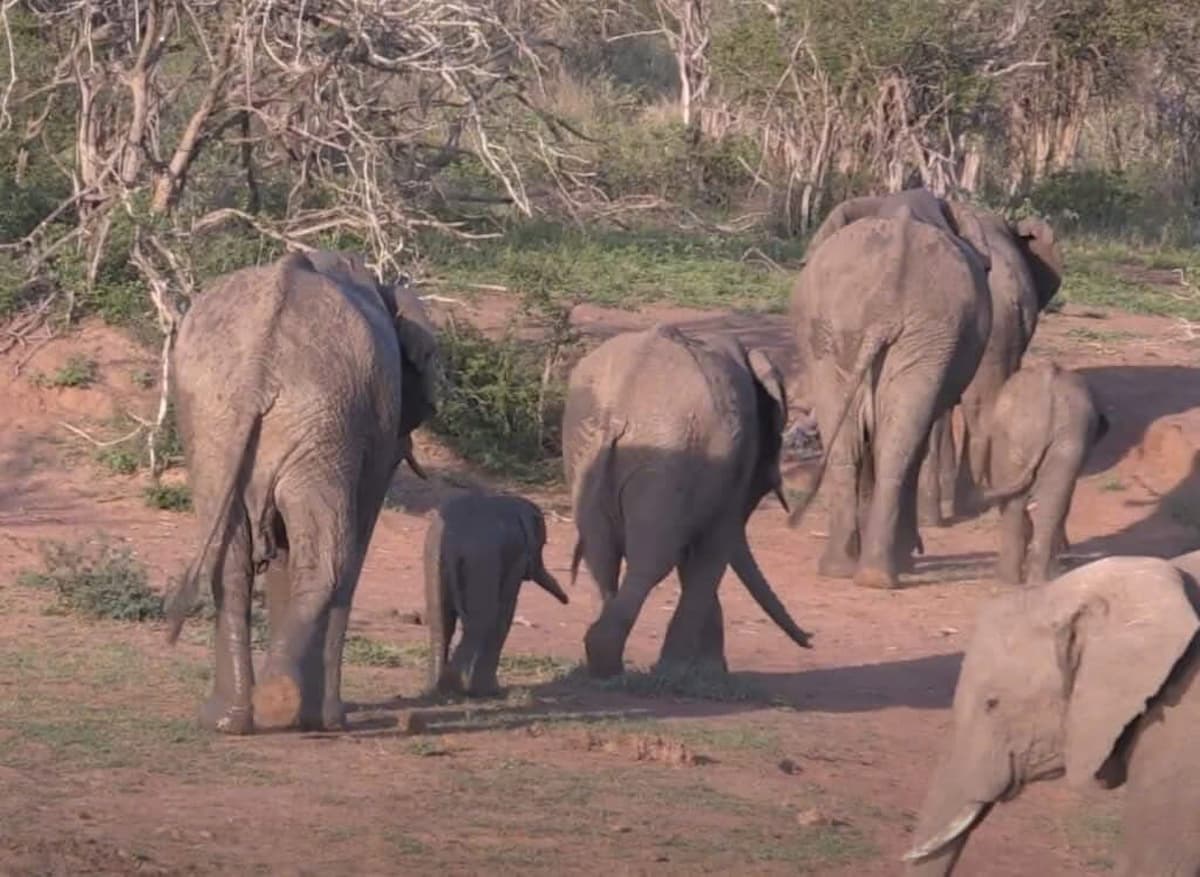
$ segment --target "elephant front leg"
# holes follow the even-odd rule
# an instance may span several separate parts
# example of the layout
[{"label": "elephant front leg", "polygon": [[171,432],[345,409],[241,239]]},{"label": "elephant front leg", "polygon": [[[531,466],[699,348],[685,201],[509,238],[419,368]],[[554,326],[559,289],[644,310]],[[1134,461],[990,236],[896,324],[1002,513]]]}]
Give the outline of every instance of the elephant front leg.
[{"label": "elephant front leg", "polygon": [[254,680],[250,636],[250,617],[253,574],[248,533],[243,525],[238,528],[228,548],[224,563],[213,584],[213,594],[216,612],[215,627],[215,667],[213,692],[200,711],[200,725],[206,729],[232,734],[248,734],[254,729],[252,698]]},{"label": "elephant front leg", "polygon": [[480,697],[493,696],[499,693],[498,668],[504,645],[512,625],[521,585],[520,571],[509,571],[506,581],[501,585],[498,604],[496,608],[494,620],[481,631],[480,639],[470,671],[467,691],[471,696]]}]

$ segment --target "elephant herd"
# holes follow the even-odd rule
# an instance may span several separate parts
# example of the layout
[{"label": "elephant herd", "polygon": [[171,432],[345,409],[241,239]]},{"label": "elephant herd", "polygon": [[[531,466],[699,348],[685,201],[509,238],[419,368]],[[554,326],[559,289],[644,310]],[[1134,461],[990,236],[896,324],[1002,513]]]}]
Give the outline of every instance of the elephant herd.
[{"label": "elephant herd", "polygon": [[[1021,366],[1041,312],[1060,287],[1063,262],[1051,228],[1039,219],[1010,223],[976,207],[917,190],[849,200],[835,208],[813,237],[791,298],[801,394],[814,411],[825,451],[812,490],[793,504],[783,489],[780,461],[789,401],[782,373],[766,352],[727,336],[663,324],[609,338],[583,357],[569,375],[562,425],[563,464],[577,530],[570,577],[586,562],[602,605],[584,637],[587,668],[596,677],[623,673],[625,644],[651,589],[676,570],[681,592],[661,647],[659,664],[727,670],[719,584],[729,566],[769,618],[798,646],[811,646],[756,563],[745,532],[749,516],[769,493],[797,520],[822,486],[830,520],[818,572],[869,587],[893,587],[923,549],[919,528],[1000,506],[1000,578],[1032,585],[984,606],[956,693],[954,746],[935,776],[909,858],[921,872],[949,873],[970,831],[992,806],[1035,779],[1062,774],[1150,784],[1162,777],[1192,814],[1200,794],[1146,751],[1183,744],[1178,718],[1200,711],[1187,697],[1198,660],[1192,636],[1200,626],[1191,571],[1149,558],[1108,558],[1054,578],[1074,485],[1089,450],[1109,426],[1081,377],[1052,363]],[[175,641],[201,587],[210,589],[216,609],[213,690],[199,717],[205,727],[230,734],[277,728],[336,729],[345,723],[340,687],[343,646],[355,587],[392,474],[404,461],[421,477],[410,434],[433,415],[444,376],[435,332],[419,298],[406,286],[379,283],[357,254],[316,250],[230,273],[197,298],[180,325],[172,356],[172,393],[203,538],[197,553],[166,601],[170,641]],[[541,561],[547,533],[541,509],[525,498],[473,492],[443,502],[425,534],[425,588],[433,686],[479,695],[496,691],[496,670],[522,581],[532,580],[564,604],[569,598]],[[266,661],[256,681],[250,646],[251,593],[262,576],[270,631]],[[1200,832],[1172,845],[1174,868],[1136,873],[1199,873]],[[460,621],[464,632],[453,654],[449,643]]]}]

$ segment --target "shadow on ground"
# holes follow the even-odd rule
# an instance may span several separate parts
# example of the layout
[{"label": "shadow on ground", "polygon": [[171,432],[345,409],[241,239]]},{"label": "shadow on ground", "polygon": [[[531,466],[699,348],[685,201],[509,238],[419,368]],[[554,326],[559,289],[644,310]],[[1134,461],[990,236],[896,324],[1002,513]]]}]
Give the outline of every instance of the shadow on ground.
[{"label": "shadow on ground", "polygon": [[886,662],[845,667],[822,668],[796,673],[748,672],[733,673],[715,682],[722,692],[711,698],[665,691],[638,695],[621,688],[653,681],[648,674],[630,674],[621,682],[605,683],[589,679],[580,668],[554,681],[531,687],[527,703],[511,705],[502,699],[468,700],[429,695],[412,698],[400,697],[348,705],[349,733],[357,737],[457,734],[484,731],[527,729],[535,725],[578,724],[675,718],[706,718],[779,709],[799,712],[856,713],[899,707],[937,711],[950,706],[963,654],[957,652]]}]

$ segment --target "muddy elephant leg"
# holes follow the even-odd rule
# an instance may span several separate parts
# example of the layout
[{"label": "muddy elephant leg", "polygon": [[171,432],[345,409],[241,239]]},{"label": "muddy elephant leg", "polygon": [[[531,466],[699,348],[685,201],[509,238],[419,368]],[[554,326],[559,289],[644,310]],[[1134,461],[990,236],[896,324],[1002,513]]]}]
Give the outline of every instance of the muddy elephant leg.
[{"label": "muddy elephant leg", "polygon": [[680,599],[667,629],[659,659],[660,666],[675,665],[699,665],[708,656],[718,659],[714,664],[724,671],[726,667],[723,651],[723,628],[718,642],[709,642],[713,624],[723,622],[718,595],[718,588],[728,564],[729,550],[727,537],[713,534],[706,534],[690,546],[678,568],[681,587]]},{"label": "muddy elephant leg", "polygon": [[[915,519],[915,495],[923,451],[936,413],[935,405],[941,388],[941,378],[924,370],[885,363],[885,370],[896,369],[894,373],[881,380],[877,394],[875,432],[872,438],[876,461],[875,486],[863,536],[863,550],[855,580],[861,587],[890,588],[897,586],[898,567],[906,566],[916,534]],[[912,518],[910,523],[907,511],[911,506]]]},{"label": "muddy elephant leg", "polygon": [[[344,625],[349,601],[361,567],[362,555],[355,530],[355,497],[338,481],[292,494],[285,483],[280,485],[279,509],[289,534],[288,577],[291,584],[290,598],[277,636],[272,635],[272,646],[260,682],[253,693],[255,726],[267,729],[289,728],[300,721],[305,695],[314,693],[313,685],[324,685],[320,698],[332,718],[342,713],[335,686],[331,692],[327,677],[318,683],[305,679],[305,671],[316,669],[316,659],[308,654],[312,649],[323,655],[331,638],[332,610],[336,605],[339,625]],[[336,636],[339,651],[342,641]]]},{"label": "muddy elephant leg", "polygon": [[199,718],[201,726],[207,729],[230,734],[248,734],[254,729],[252,698],[254,682],[250,634],[250,620],[253,573],[249,530],[241,520],[235,528],[226,550],[223,563],[216,568],[212,588],[216,612],[215,627],[215,667],[213,692],[201,709]]},{"label": "muddy elephant leg", "polygon": [[999,509],[999,545],[996,574],[999,581],[1006,584],[1018,584],[1022,582],[1026,554],[1030,533],[1030,523],[1026,508],[1026,496],[1019,496],[1000,504]]}]

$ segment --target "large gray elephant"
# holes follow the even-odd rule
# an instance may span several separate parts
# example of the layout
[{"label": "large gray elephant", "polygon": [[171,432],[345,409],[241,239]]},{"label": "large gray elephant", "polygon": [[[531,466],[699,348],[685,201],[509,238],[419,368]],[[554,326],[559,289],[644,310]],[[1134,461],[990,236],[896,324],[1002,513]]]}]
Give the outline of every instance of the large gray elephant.
[{"label": "large gray elephant", "polygon": [[1179,877],[1200,874],[1200,759],[1195,757],[1195,729],[1200,726],[1200,637],[1200,605],[1195,582],[1200,552],[1169,561],[1147,557],[1108,557],[1072,570],[1049,583],[996,597],[981,606],[954,694],[952,738],[933,775],[906,858],[910,875],[950,875],[970,836],[997,803],[1014,799],[1028,783],[1063,776],[1074,786],[1126,787],[1123,842],[1115,873],[1132,877]]},{"label": "large gray elephant", "polygon": [[948,518],[977,511],[987,476],[986,441],[990,413],[1003,384],[1018,369],[1036,329],[1039,316],[1061,286],[1064,259],[1050,224],[1032,216],[1010,224],[994,213],[965,202],[947,200],[946,208],[960,234],[990,256],[988,284],[992,305],[992,324],[987,344],[970,383],[965,387],[959,405],[962,436],[956,453],[948,410],[935,424],[920,478],[919,514],[921,522],[938,526]]},{"label": "large gray elephant", "polygon": [[883,199],[888,209],[875,205],[878,213],[845,223],[828,235],[821,228],[792,294],[792,316],[806,396],[815,409],[825,450],[814,489],[791,515],[795,524],[826,477],[830,512],[827,544],[819,565],[823,576],[849,577],[864,586],[893,588],[919,542],[916,519],[917,479],[933,423],[959,399],[983,354],[991,326],[991,301],[986,284],[988,257],[953,230],[937,199],[925,190],[912,190]]},{"label": "large gray elephant", "polygon": [[[405,459],[415,466],[409,434],[433,413],[440,368],[435,335],[418,298],[405,288],[378,284],[358,256],[321,250],[309,256],[293,252],[268,265],[241,269],[219,279],[197,299],[182,321],[172,356],[172,392],[203,540],[177,589],[168,597],[169,641],[174,642],[202,584],[211,588],[216,610],[214,691],[199,715],[203,726],[229,734],[284,727],[337,728],[345,721],[340,693],[342,650],[352,599],[371,535],[394,470]],[[256,573],[265,573],[270,642],[263,676],[255,685],[249,631],[252,585]]]},{"label": "large gray elephant", "polygon": [[1043,582],[1059,572],[1057,553],[1067,547],[1065,524],[1077,480],[1092,446],[1109,431],[1108,418],[1099,411],[1084,376],[1048,361],[1022,367],[1006,381],[996,399],[985,445],[991,486],[981,495],[984,505],[1000,504],[1000,545],[997,578],[1006,583]]},{"label": "large gray elephant", "polygon": [[[782,376],[762,350],[745,350],[737,340],[715,335],[696,336],[669,325],[613,336],[581,359],[570,375],[563,424],[564,470],[570,488],[578,536],[572,563],[572,581],[583,558],[597,583],[604,605],[584,638],[589,672],[603,677],[622,673],[625,642],[651,589],[677,567],[682,591],[661,650],[660,663],[705,664],[726,670],[722,609],[716,591],[729,564],[759,604],[792,641],[807,648],[809,637],[791,618],[756,564],[746,539],[746,522],[764,495],[773,490],[783,503],[779,458],[787,404]],[[618,590],[622,558],[627,566]]]},{"label": "large gray elephant", "polygon": [[[466,493],[449,498],[438,507],[427,530],[424,551],[426,610],[430,649],[429,684],[442,691],[463,691],[472,696],[487,696],[498,692],[497,671],[501,653],[512,624],[522,582],[533,581],[564,605],[570,600],[544,564],[542,553],[547,537],[544,515],[534,502],[519,496]],[[451,657],[450,644],[459,620],[462,625],[462,636]]]}]

